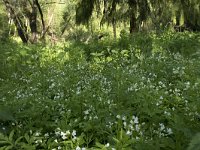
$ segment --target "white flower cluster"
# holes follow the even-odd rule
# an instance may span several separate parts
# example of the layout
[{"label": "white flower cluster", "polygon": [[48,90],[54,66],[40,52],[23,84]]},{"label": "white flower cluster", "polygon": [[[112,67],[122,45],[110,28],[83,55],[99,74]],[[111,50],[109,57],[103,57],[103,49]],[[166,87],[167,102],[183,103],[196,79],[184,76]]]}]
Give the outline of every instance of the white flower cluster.
[{"label": "white flower cluster", "polygon": [[65,140],[71,137],[69,136],[71,135],[73,140],[75,140],[77,138],[76,135],[76,130],[74,130],[71,132],[68,130],[63,132],[63,130],[62,132],[60,128],[57,128],[55,132],[55,135],[62,138],[64,140]]},{"label": "white flower cluster", "polygon": [[126,130],[126,134],[130,136],[135,136],[135,139],[139,140],[140,139],[139,137],[143,135],[143,131],[142,131],[141,127],[145,125],[144,121],[143,123],[141,123],[139,122],[139,118],[137,116],[133,115],[132,118],[130,118],[126,116],[117,115],[116,117],[117,119],[122,120],[123,124],[123,128]]},{"label": "white flower cluster", "polygon": [[[156,134],[158,134],[160,138],[162,136],[163,137],[168,136],[172,134],[173,134],[173,132],[171,128],[166,127],[163,123],[159,123],[159,127],[158,130],[156,130],[152,131]],[[155,125],[155,124],[154,123],[154,125]]]}]

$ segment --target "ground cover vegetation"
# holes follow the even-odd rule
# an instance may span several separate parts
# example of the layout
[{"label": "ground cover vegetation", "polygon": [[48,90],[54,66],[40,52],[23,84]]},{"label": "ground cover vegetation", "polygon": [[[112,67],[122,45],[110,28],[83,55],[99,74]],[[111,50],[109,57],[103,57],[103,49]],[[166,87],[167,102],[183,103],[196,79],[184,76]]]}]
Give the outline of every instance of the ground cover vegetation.
[{"label": "ground cover vegetation", "polygon": [[200,12],[200,5],[198,0],[174,1],[170,0],[164,1],[111,0],[103,1],[99,0],[39,1],[35,0],[29,1],[15,1],[3,0],[0,4],[0,113],[0,150],[135,150],[196,150],[200,149],[200,104],[199,100],[200,94],[200,24],[199,20]]}]

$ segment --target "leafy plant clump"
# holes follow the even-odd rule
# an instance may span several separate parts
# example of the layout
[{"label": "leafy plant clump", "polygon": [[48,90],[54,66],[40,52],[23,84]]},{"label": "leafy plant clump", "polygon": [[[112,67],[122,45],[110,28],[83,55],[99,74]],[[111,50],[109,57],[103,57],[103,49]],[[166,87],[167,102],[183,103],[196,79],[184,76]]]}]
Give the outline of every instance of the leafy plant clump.
[{"label": "leafy plant clump", "polygon": [[[177,45],[169,40],[180,40],[163,33],[163,35],[152,35],[142,38],[141,34],[137,40],[135,37],[127,38],[125,34],[119,41],[111,42],[110,47],[107,41],[101,41],[101,47],[95,46],[94,43],[86,45],[84,44],[76,45],[69,43],[52,47],[40,45],[32,46],[17,45],[16,43],[10,43],[10,45],[1,45],[2,65],[0,80],[0,149],[4,150],[9,149],[15,150],[24,149],[34,150],[39,149],[50,150],[63,149],[90,150],[88,149],[115,150],[143,150],[162,149],[166,150],[173,149],[187,149],[191,150],[199,147],[199,141],[198,141],[200,129],[200,105],[199,101],[200,85],[200,73],[199,69],[200,63],[198,56],[185,56],[184,53],[185,44],[181,44],[182,50],[178,51]],[[89,46],[91,51],[89,53],[90,57],[89,61],[86,51]],[[125,48],[123,44],[123,40],[130,45]],[[106,48],[109,48],[108,54],[104,53]],[[145,45],[145,40],[147,44],[153,44],[150,46]],[[173,51],[168,52],[168,48]],[[151,53],[146,52],[151,49]],[[185,38],[189,37],[186,33]],[[132,39],[135,43],[131,44]]]}]

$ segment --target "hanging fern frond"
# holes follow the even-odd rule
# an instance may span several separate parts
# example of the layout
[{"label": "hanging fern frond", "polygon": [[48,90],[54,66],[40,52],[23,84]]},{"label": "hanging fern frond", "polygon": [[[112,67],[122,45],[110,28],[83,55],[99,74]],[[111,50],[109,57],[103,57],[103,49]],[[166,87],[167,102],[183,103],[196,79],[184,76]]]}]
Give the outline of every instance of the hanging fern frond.
[{"label": "hanging fern frond", "polygon": [[145,21],[148,17],[148,16],[150,13],[150,8],[149,4],[147,0],[144,0],[138,3],[139,14],[139,17],[138,17],[140,21]]},{"label": "hanging fern frond", "polygon": [[94,8],[95,0],[82,0],[78,5],[77,9],[76,10],[76,24],[80,25],[81,24],[87,24],[89,20],[92,15],[93,10]]}]

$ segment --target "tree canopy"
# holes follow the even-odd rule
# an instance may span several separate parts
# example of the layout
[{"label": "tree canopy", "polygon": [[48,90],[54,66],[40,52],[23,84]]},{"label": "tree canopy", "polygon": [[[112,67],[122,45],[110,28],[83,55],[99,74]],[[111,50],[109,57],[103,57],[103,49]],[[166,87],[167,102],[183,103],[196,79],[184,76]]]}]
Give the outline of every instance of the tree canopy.
[{"label": "tree canopy", "polygon": [[[99,29],[103,26],[106,25],[112,28],[114,36],[115,38],[117,34],[117,29],[120,25],[120,28],[128,27],[131,34],[135,32],[146,30],[157,30],[170,27],[178,31],[186,30],[195,31],[200,31],[200,4],[199,0],[76,0],[72,1],[60,0],[50,0],[46,1],[30,0],[3,0],[0,4],[2,8],[6,10],[9,26],[12,33],[16,31],[21,39],[24,43],[36,43],[46,37],[46,34],[56,37],[61,37],[64,33],[68,34],[71,30],[76,31],[84,26],[90,30]],[[1,18],[6,16],[4,12]]]}]

